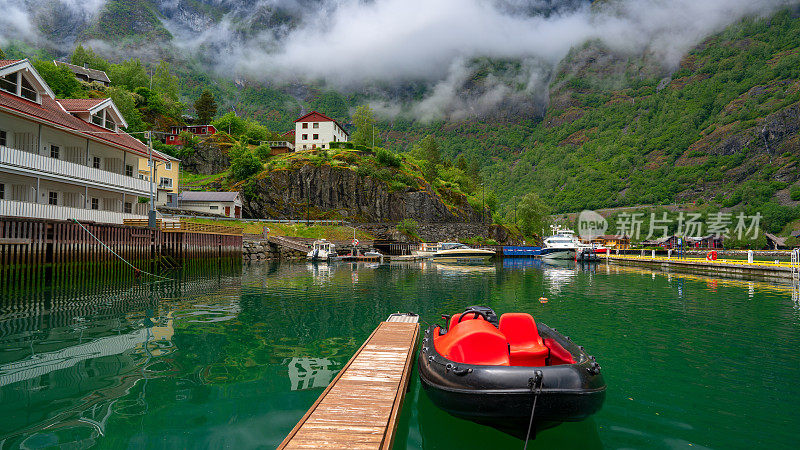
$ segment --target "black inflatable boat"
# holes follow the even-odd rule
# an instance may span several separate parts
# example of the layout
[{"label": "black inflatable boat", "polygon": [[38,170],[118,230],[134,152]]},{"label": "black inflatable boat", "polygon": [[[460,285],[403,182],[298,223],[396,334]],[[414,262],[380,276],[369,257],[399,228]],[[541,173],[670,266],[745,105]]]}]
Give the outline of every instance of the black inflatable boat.
[{"label": "black inflatable boat", "polygon": [[537,324],[528,313],[507,313],[498,318],[494,311],[486,307],[472,307],[459,314],[443,317],[448,323],[446,330],[434,324],[426,330],[418,360],[418,368],[423,387],[435,405],[456,416],[490,426],[524,439],[532,421],[534,430],[547,428],[566,421],[578,421],[586,418],[599,410],[604,402],[606,386],[600,371],[600,365],[578,345],[556,331],[542,324]]}]

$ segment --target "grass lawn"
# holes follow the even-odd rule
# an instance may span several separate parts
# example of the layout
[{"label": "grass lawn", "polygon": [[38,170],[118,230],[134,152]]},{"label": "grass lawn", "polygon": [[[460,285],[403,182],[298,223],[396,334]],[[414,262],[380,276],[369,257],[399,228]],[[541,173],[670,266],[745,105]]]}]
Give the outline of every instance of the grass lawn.
[{"label": "grass lawn", "polygon": [[[271,234],[281,236],[336,240],[343,240],[352,239],[353,235],[353,228],[348,226],[334,225],[320,225],[312,224],[308,226],[304,223],[288,224],[290,223],[274,223],[252,222],[244,220],[217,220],[209,218],[191,218],[186,220],[190,222],[229,226],[243,228],[243,232],[253,234],[258,234],[262,233],[265,226],[269,228]],[[373,236],[361,230],[356,229],[356,238],[363,240],[372,240]]]}]

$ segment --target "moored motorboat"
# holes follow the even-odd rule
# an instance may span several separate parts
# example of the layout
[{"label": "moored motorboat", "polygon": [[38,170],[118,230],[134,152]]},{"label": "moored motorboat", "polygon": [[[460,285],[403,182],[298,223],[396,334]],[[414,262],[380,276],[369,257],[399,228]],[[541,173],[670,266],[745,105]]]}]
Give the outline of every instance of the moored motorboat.
[{"label": "moored motorboat", "polygon": [[432,259],[437,262],[460,263],[480,263],[485,262],[495,256],[495,252],[491,250],[472,248],[466,245],[459,243],[442,243],[439,250],[434,253]]},{"label": "moored motorboat", "polygon": [[426,330],[418,360],[418,368],[423,387],[434,404],[453,415],[497,428],[520,438],[525,438],[529,431],[529,424],[533,424],[531,432],[567,421],[579,421],[597,412],[603,404],[606,387],[597,362],[581,347],[545,324],[537,324],[530,315],[522,313],[505,313],[500,318],[488,307],[470,307],[464,313],[444,317],[448,324],[446,330],[434,324]]},{"label": "moored motorboat", "polygon": [[558,226],[552,226],[553,235],[543,240],[543,247],[540,251],[540,256],[544,259],[553,259],[574,260],[580,242],[574,237],[574,231],[562,229]]},{"label": "moored motorboat", "polygon": [[335,249],[336,245],[324,239],[321,239],[313,242],[311,250],[307,254],[307,259],[311,261],[331,261],[337,259],[338,255]]}]

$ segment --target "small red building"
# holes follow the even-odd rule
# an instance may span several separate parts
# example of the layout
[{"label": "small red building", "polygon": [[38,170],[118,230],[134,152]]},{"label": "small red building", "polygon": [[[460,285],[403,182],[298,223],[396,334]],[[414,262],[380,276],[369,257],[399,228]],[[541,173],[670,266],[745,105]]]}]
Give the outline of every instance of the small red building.
[{"label": "small red building", "polygon": [[216,134],[217,130],[213,125],[191,125],[187,126],[172,126],[170,132],[164,135],[164,143],[168,145],[184,145],[179,136],[181,132],[186,131],[198,136],[208,136]]}]

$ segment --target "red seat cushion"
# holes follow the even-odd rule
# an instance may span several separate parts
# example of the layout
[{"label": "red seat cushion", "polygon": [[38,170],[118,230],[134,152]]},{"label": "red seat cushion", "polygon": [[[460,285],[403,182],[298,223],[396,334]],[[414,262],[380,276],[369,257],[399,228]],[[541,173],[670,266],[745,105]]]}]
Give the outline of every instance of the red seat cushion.
[{"label": "red seat cushion", "polygon": [[439,337],[438,333],[434,333],[434,346],[439,354],[455,362],[478,365],[497,365],[508,366],[510,362],[507,342],[505,336],[496,328],[485,320],[465,320],[451,327],[445,335]]},{"label": "red seat cushion", "polygon": [[498,330],[504,334],[510,347],[511,365],[518,366],[545,366],[549,351],[538,332],[534,319],[530,314],[522,313],[506,313],[501,316]]}]

